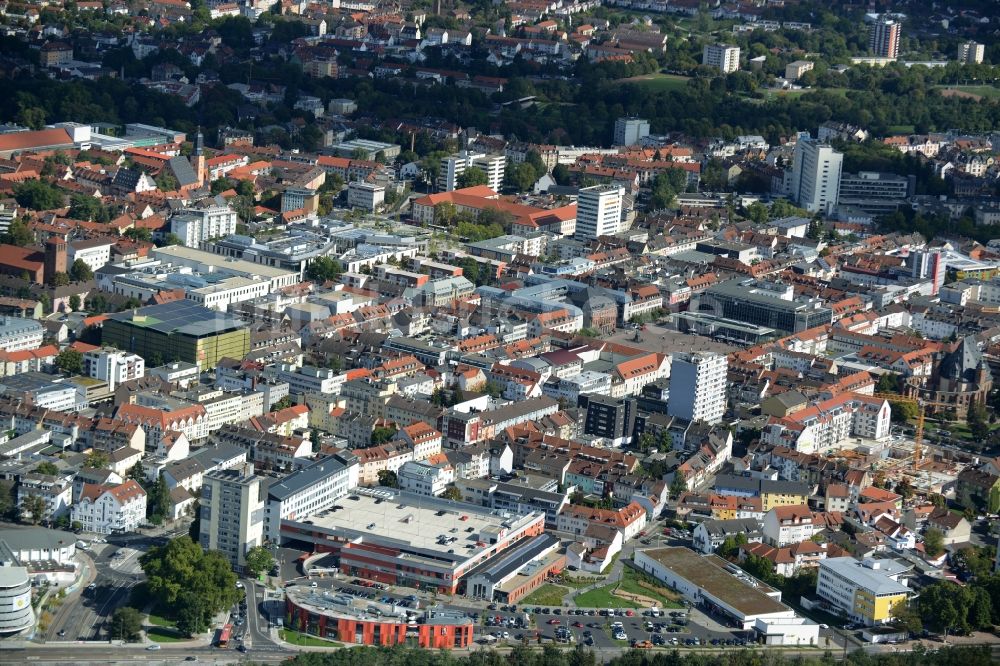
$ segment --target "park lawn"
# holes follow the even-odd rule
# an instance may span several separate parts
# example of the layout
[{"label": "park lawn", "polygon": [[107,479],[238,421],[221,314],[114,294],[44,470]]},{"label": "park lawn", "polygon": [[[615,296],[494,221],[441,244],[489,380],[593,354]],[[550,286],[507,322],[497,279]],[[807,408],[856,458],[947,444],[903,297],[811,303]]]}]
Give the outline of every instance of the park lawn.
[{"label": "park lawn", "polygon": [[169,628],[156,626],[149,629],[146,633],[148,639],[153,642],[162,642],[166,643],[190,640],[175,630]]},{"label": "park lawn", "polygon": [[[640,581],[644,579],[639,573],[629,567],[625,567],[623,571],[623,577],[619,586],[619,590],[631,593],[645,596],[658,601],[661,608],[680,608],[684,606],[680,601],[680,596],[672,594],[669,596],[658,591],[641,586]],[[654,582],[649,581],[661,589],[662,586]]]},{"label": "park lawn", "polygon": [[685,89],[688,81],[690,77],[670,74],[656,73],[621,79],[617,82],[625,84],[629,83],[639,85],[654,92],[671,92]]},{"label": "park lawn", "polygon": [[994,99],[1000,98],[1000,88],[989,85],[939,85],[938,88],[942,90],[952,89],[971,94],[978,95],[985,98]]},{"label": "park lawn", "polygon": [[577,607],[590,608],[641,608],[640,604],[613,595],[612,591],[616,588],[616,583],[591,590],[577,596],[572,600]]},{"label": "park lawn", "polygon": [[147,620],[149,624],[159,627],[174,628],[176,625],[175,621],[166,618],[153,612],[152,612],[147,615]]},{"label": "park lawn", "polygon": [[324,647],[342,647],[341,643],[301,633],[293,630],[284,629],[279,632],[280,638],[284,641],[291,644],[301,646]]},{"label": "park lawn", "polygon": [[562,606],[564,596],[571,591],[566,587],[547,583],[542,585],[521,601],[521,605],[550,606]]}]

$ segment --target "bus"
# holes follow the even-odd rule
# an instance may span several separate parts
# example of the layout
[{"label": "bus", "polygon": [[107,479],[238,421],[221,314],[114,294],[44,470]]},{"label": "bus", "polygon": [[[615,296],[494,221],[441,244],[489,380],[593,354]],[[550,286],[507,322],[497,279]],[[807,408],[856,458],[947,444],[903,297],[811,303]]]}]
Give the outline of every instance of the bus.
[{"label": "bus", "polygon": [[222,648],[227,648],[231,639],[233,626],[227,623],[220,631],[217,641],[217,647]]}]

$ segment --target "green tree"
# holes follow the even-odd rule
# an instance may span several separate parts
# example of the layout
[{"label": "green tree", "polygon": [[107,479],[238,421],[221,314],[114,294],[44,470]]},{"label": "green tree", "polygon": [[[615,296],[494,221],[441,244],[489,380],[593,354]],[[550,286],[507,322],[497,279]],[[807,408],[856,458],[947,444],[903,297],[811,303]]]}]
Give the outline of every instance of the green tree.
[{"label": "green tree", "polygon": [[[540,176],[531,164],[525,162],[515,166],[513,169],[508,168],[505,177],[506,184],[517,192],[530,192]],[[545,175],[543,170],[541,175]]]},{"label": "green tree", "polygon": [[481,168],[475,167],[469,167],[458,177],[456,182],[457,188],[464,188],[483,185],[486,185],[488,181],[486,173]]},{"label": "green tree", "polygon": [[39,180],[28,180],[14,186],[14,196],[19,205],[35,210],[47,210],[61,208],[64,204],[64,196],[58,189],[46,182]]},{"label": "green tree", "polygon": [[276,411],[289,408],[294,404],[292,400],[291,396],[285,396],[280,400],[274,403],[271,407],[270,411]]},{"label": "green tree", "polygon": [[928,528],[924,534],[924,548],[927,555],[934,558],[944,552],[944,535],[938,528]]},{"label": "green tree", "polygon": [[134,480],[141,483],[145,478],[145,471],[140,460],[127,470],[126,474],[126,478]]},{"label": "green tree", "polygon": [[374,446],[384,444],[392,439],[398,431],[396,428],[385,426],[375,426],[370,437],[370,443]]},{"label": "green tree", "polygon": [[917,405],[911,402],[896,401],[890,400],[891,414],[892,421],[899,423],[904,423],[916,419],[919,415]]},{"label": "green tree", "polygon": [[44,461],[34,468],[35,473],[52,476],[56,476],[60,473],[58,468],[52,461]]},{"label": "green tree", "polygon": [[731,537],[727,537],[719,547],[716,552],[719,556],[725,559],[733,559],[739,555],[740,546],[748,543],[746,535],[741,533]]},{"label": "green tree", "polygon": [[110,460],[108,456],[105,452],[95,450],[87,455],[84,461],[84,468],[103,469],[109,465]]},{"label": "green tree", "polygon": [[184,244],[182,239],[179,236],[172,232],[166,234],[158,244],[161,247],[175,246]]},{"label": "green tree", "polygon": [[758,224],[763,224],[767,223],[769,219],[769,215],[767,207],[761,202],[758,201],[751,204],[747,209],[747,217],[754,222]]},{"label": "green tree", "polygon": [[324,257],[318,257],[308,264],[305,271],[305,276],[309,279],[321,283],[337,281],[343,272],[340,262],[332,258],[323,256]]},{"label": "green tree", "polygon": [[461,492],[456,486],[450,486],[442,493],[441,497],[445,499],[456,501],[462,501],[462,496]]},{"label": "green tree", "polygon": [[885,373],[880,375],[876,386],[876,392],[883,393],[901,393],[902,387],[901,376],[895,373]]},{"label": "green tree", "polygon": [[890,612],[894,623],[911,635],[917,635],[923,630],[923,624],[920,613],[915,604],[906,602],[899,602],[892,607]]},{"label": "green tree", "polygon": [[236,587],[237,577],[233,572],[230,564],[223,554],[217,551],[206,552],[186,535],[170,541],[165,545],[152,548],[140,558],[140,563],[147,578],[147,587],[151,600],[161,608],[172,610],[177,621],[178,629],[189,635],[204,632],[210,625],[211,619],[215,614],[231,607],[241,595]]},{"label": "green tree", "polygon": [[557,164],[552,171],[552,176],[558,185],[563,186],[568,186],[572,181],[572,176],[567,165],[561,164]]},{"label": "green tree", "polygon": [[134,642],[140,640],[143,623],[142,620],[142,615],[137,609],[127,606],[123,606],[116,609],[111,619],[110,630],[112,638],[116,640],[124,640],[130,642]]},{"label": "green tree", "polygon": [[68,347],[60,352],[56,359],[55,364],[60,371],[66,374],[80,374],[83,370],[83,356],[81,352],[73,348]]},{"label": "green tree", "polygon": [[269,549],[262,545],[251,548],[245,555],[246,567],[252,575],[256,577],[263,572],[271,570],[275,563],[274,557]]},{"label": "green tree", "polygon": [[81,301],[80,296],[76,294],[72,294],[69,299],[69,306],[72,311],[76,312],[81,309]]},{"label": "green tree", "polygon": [[70,283],[70,279],[69,275],[65,272],[60,271],[53,274],[50,279],[51,284],[56,287],[65,286]]},{"label": "green tree", "polygon": [[674,499],[678,498],[683,493],[687,491],[687,487],[684,473],[679,469],[675,470],[673,478],[669,487],[670,496]]},{"label": "green tree", "polygon": [[83,282],[92,280],[94,275],[92,270],[86,262],[78,258],[73,263],[70,269],[70,277],[75,282]]},{"label": "green tree", "polygon": [[76,194],[71,197],[71,203],[69,213],[69,217],[73,219],[91,221],[106,221],[107,216],[107,211],[99,199],[91,196]]},{"label": "green tree", "polygon": [[46,501],[41,495],[30,495],[22,499],[20,509],[22,520],[26,520],[33,525],[37,525],[47,517],[46,511],[47,507]]},{"label": "green tree", "polygon": [[16,218],[11,222],[7,231],[0,238],[3,243],[24,247],[32,244],[35,240],[33,233],[24,220],[20,218]]},{"label": "green tree", "polygon": [[146,488],[147,494],[147,518],[154,524],[161,524],[170,514],[170,508],[171,504],[169,487],[164,476],[161,471],[156,481]]},{"label": "green tree", "polygon": [[390,470],[380,470],[377,476],[379,485],[389,488],[399,488],[398,477],[396,473]]},{"label": "green tree", "polygon": [[123,235],[128,239],[139,242],[151,242],[152,238],[152,232],[147,228],[141,228],[133,227],[126,230]]}]

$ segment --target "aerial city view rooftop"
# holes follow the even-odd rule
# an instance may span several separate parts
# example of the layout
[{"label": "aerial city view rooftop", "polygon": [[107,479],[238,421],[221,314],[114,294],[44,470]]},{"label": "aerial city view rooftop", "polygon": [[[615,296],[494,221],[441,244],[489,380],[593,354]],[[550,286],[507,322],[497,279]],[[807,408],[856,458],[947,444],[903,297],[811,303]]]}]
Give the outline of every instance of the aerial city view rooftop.
[{"label": "aerial city view rooftop", "polygon": [[293,664],[297,666],[827,666],[982,666],[1000,661],[1000,298],[1000,8],[995,0],[235,0],[0,0],[0,664]]}]

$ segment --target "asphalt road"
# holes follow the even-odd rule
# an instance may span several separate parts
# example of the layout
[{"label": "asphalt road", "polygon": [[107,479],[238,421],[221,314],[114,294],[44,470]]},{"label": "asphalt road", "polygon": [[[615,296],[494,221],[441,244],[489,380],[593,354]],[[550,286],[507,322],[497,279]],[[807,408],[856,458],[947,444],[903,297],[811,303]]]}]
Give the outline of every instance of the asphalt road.
[{"label": "asphalt road", "polygon": [[[138,559],[144,551],[131,547],[120,547],[110,544],[91,544],[87,551],[96,568],[93,587],[86,587],[69,595],[57,611],[44,638],[51,641],[84,640],[104,640],[109,638],[109,622],[115,610],[128,602],[133,587],[141,581],[143,576]],[[120,551],[121,557],[116,556]]]}]

